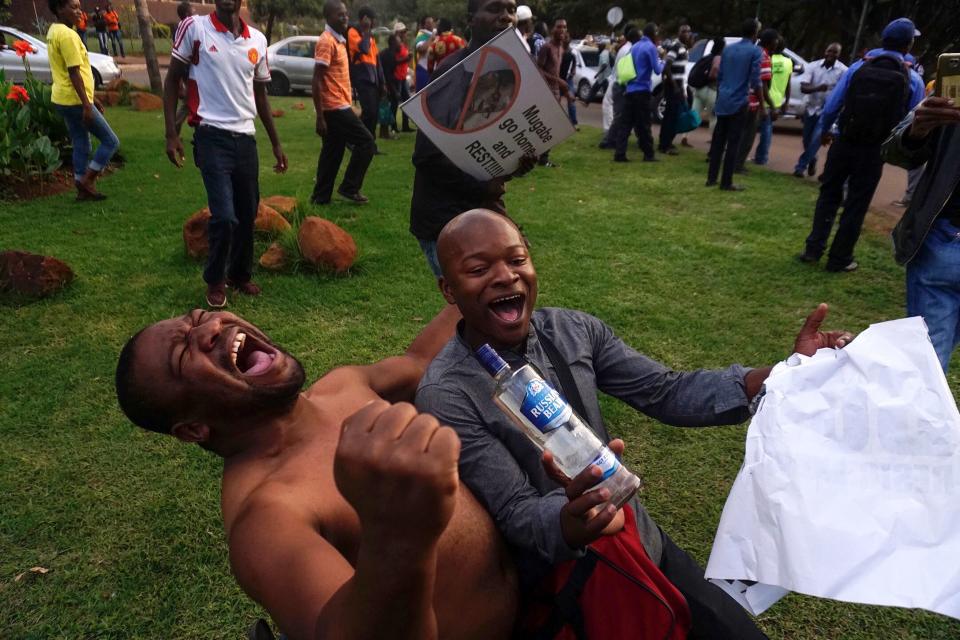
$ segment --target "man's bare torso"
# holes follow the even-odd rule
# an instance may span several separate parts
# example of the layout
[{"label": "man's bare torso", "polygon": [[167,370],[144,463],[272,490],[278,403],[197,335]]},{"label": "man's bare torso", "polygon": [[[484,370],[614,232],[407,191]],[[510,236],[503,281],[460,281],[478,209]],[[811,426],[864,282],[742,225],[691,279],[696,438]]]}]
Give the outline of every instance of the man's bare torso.
[{"label": "man's bare torso", "polygon": [[[287,433],[284,443],[256,458],[226,462],[224,469],[222,492],[222,510],[228,541],[236,518],[253,504],[281,503],[300,514],[351,566],[355,567],[360,536],[360,522],[354,510],[337,490],[334,482],[333,463],[342,421],[378,396],[366,385],[357,383],[345,370],[335,370],[315,383],[303,396],[308,411]],[[508,637],[514,620],[516,604],[516,576],[504,544],[491,519],[468,490],[461,484],[454,514],[439,543],[434,603],[440,634],[442,638],[491,638]],[[253,595],[257,586],[242,584],[244,589]]]}]

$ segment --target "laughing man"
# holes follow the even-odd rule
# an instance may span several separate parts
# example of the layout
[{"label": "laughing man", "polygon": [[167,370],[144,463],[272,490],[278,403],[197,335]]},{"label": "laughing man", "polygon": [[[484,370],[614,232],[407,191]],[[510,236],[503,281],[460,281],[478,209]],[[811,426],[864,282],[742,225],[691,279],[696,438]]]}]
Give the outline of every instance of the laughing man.
[{"label": "laughing man", "polygon": [[[757,395],[771,368],[749,369],[736,365],[717,371],[675,372],[628,347],[602,321],[585,313],[559,308],[534,309],[537,293],[537,277],[527,246],[514,224],[506,217],[487,210],[473,210],[456,217],[440,232],[438,254],[443,274],[438,283],[445,299],[464,315],[455,335],[431,363],[419,387],[416,400],[418,409],[432,414],[456,430],[461,440],[460,477],[487,509],[513,549],[524,588],[536,584],[560,563],[583,556],[587,544],[623,528],[623,513],[604,500],[603,490],[586,492],[597,480],[598,467],[590,466],[564,488],[548,470],[550,462],[491,401],[495,383],[473,354],[478,347],[489,342],[512,367],[533,362],[557,390],[563,388],[545,342],[550,341],[569,369],[585,405],[583,416],[603,442],[610,442],[597,399],[598,390],[618,398],[646,414],[675,427],[735,424],[748,419],[751,400]],[[682,595],[692,619],[691,637],[746,640],[765,637],[737,603],[703,578],[703,570],[661,530],[635,498],[629,502],[636,517],[637,530],[645,553]],[[847,332],[819,332],[828,307],[820,305],[807,319],[793,346],[796,352],[811,355],[819,348],[844,346],[853,337]],[[614,441],[610,447],[622,452],[622,442]]]}]

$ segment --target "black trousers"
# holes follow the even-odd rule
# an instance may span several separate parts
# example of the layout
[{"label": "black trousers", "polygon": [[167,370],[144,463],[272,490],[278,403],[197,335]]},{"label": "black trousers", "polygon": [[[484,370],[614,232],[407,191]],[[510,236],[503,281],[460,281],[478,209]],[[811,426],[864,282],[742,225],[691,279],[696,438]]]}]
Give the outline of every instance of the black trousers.
[{"label": "black trousers", "polygon": [[744,609],[721,589],[704,578],[704,569],[683,550],[679,547],[661,530],[663,547],[659,568],[670,581],[684,596],[690,609],[692,625],[688,638],[692,640],[762,640],[768,638],[756,625]]},{"label": "black trousers", "polygon": [[740,170],[745,168],[745,164],[750,152],[754,145],[758,129],[759,115],[759,110],[751,110],[747,109],[743,132],[740,138],[739,148],[736,157],[736,170]]},{"label": "black trousers", "polygon": [[[391,112],[393,115],[393,122],[390,129],[397,131],[396,115],[399,108],[399,104],[406,101],[410,97],[409,88],[406,79],[402,80],[403,81],[392,78],[389,81],[391,82],[394,90],[391,92],[390,101]],[[402,126],[404,131],[409,130],[409,120],[406,112],[402,112]]]},{"label": "black trousers", "polygon": [[339,189],[347,193],[355,193],[360,190],[367,170],[374,155],[375,145],[373,136],[350,108],[332,111],[323,111],[327,126],[327,131],[318,161],[316,181],[312,197],[313,202],[326,203],[331,199],[334,184],[347,144],[351,145],[351,157]]},{"label": "black trousers", "polygon": [[709,152],[708,183],[716,182],[722,162],[723,170],[721,181],[721,186],[730,186],[739,150],[740,140],[746,120],[747,107],[743,107],[740,111],[730,115],[717,116]]},{"label": "black trousers", "polygon": [[203,125],[196,128],[193,139],[195,164],[199,168],[206,190],[211,217],[208,223],[209,252],[202,278],[209,284],[218,284],[229,278],[238,284],[251,280],[253,260],[254,226],[259,200],[257,145],[254,136]]},{"label": "black trousers", "polygon": [[646,159],[654,158],[653,140],[651,132],[650,91],[625,93],[622,117],[617,128],[615,158],[625,158],[630,132],[636,129],[639,145]]},{"label": "black trousers", "polygon": [[661,152],[665,152],[673,146],[673,141],[676,135],[676,124],[680,107],[681,99],[681,90],[675,86],[670,87],[664,86],[664,96],[666,100],[665,109],[662,121],[660,127],[658,148]]},{"label": "black trousers", "polygon": [[361,108],[360,120],[374,138],[375,138],[379,112],[380,95],[379,88],[375,85],[370,84],[366,82],[358,82],[354,85]]},{"label": "black trousers", "polygon": [[[839,139],[833,143],[828,153],[819,195],[815,210],[812,229],[806,240],[806,254],[819,258],[823,254],[841,203],[843,207],[838,229],[830,248],[827,267],[843,268],[853,261],[853,250],[858,240],[866,213],[882,174],[883,162],[881,158],[879,145],[854,145]],[[847,186],[846,199],[843,194],[845,182]]]}]

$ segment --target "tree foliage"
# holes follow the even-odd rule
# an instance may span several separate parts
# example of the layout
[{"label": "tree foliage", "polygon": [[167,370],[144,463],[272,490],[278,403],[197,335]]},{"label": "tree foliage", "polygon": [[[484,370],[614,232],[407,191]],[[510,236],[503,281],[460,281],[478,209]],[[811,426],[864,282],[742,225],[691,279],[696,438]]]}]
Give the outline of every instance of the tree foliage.
[{"label": "tree foliage", "polygon": [[264,26],[264,34],[269,42],[271,41],[273,28],[277,21],[305,17],[317,17],[322,16],[323,0],[251,0],[250,6],[253,17],[256,21]]}]

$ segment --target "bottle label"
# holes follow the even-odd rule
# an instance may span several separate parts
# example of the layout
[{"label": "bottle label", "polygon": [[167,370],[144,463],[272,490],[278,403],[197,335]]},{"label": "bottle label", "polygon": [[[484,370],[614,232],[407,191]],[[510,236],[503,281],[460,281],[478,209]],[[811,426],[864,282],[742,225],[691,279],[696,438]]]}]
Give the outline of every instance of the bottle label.
[{"label": "bottle label", "polygon": [[539,430],[544,433],[554,430],[570,420],[572,412],[569,406],[559,393],[542,380],[531,380],[526,386],[524,398],[520,408],[524,416]]},{"label": "bottle label", "polygon": [[614,453],[609,448],[604,447],[599,455],[595,458],[591,464],[599,467],[602,471],[602,476],[601,481],[610,477],[616,472],[620,465]]}]

